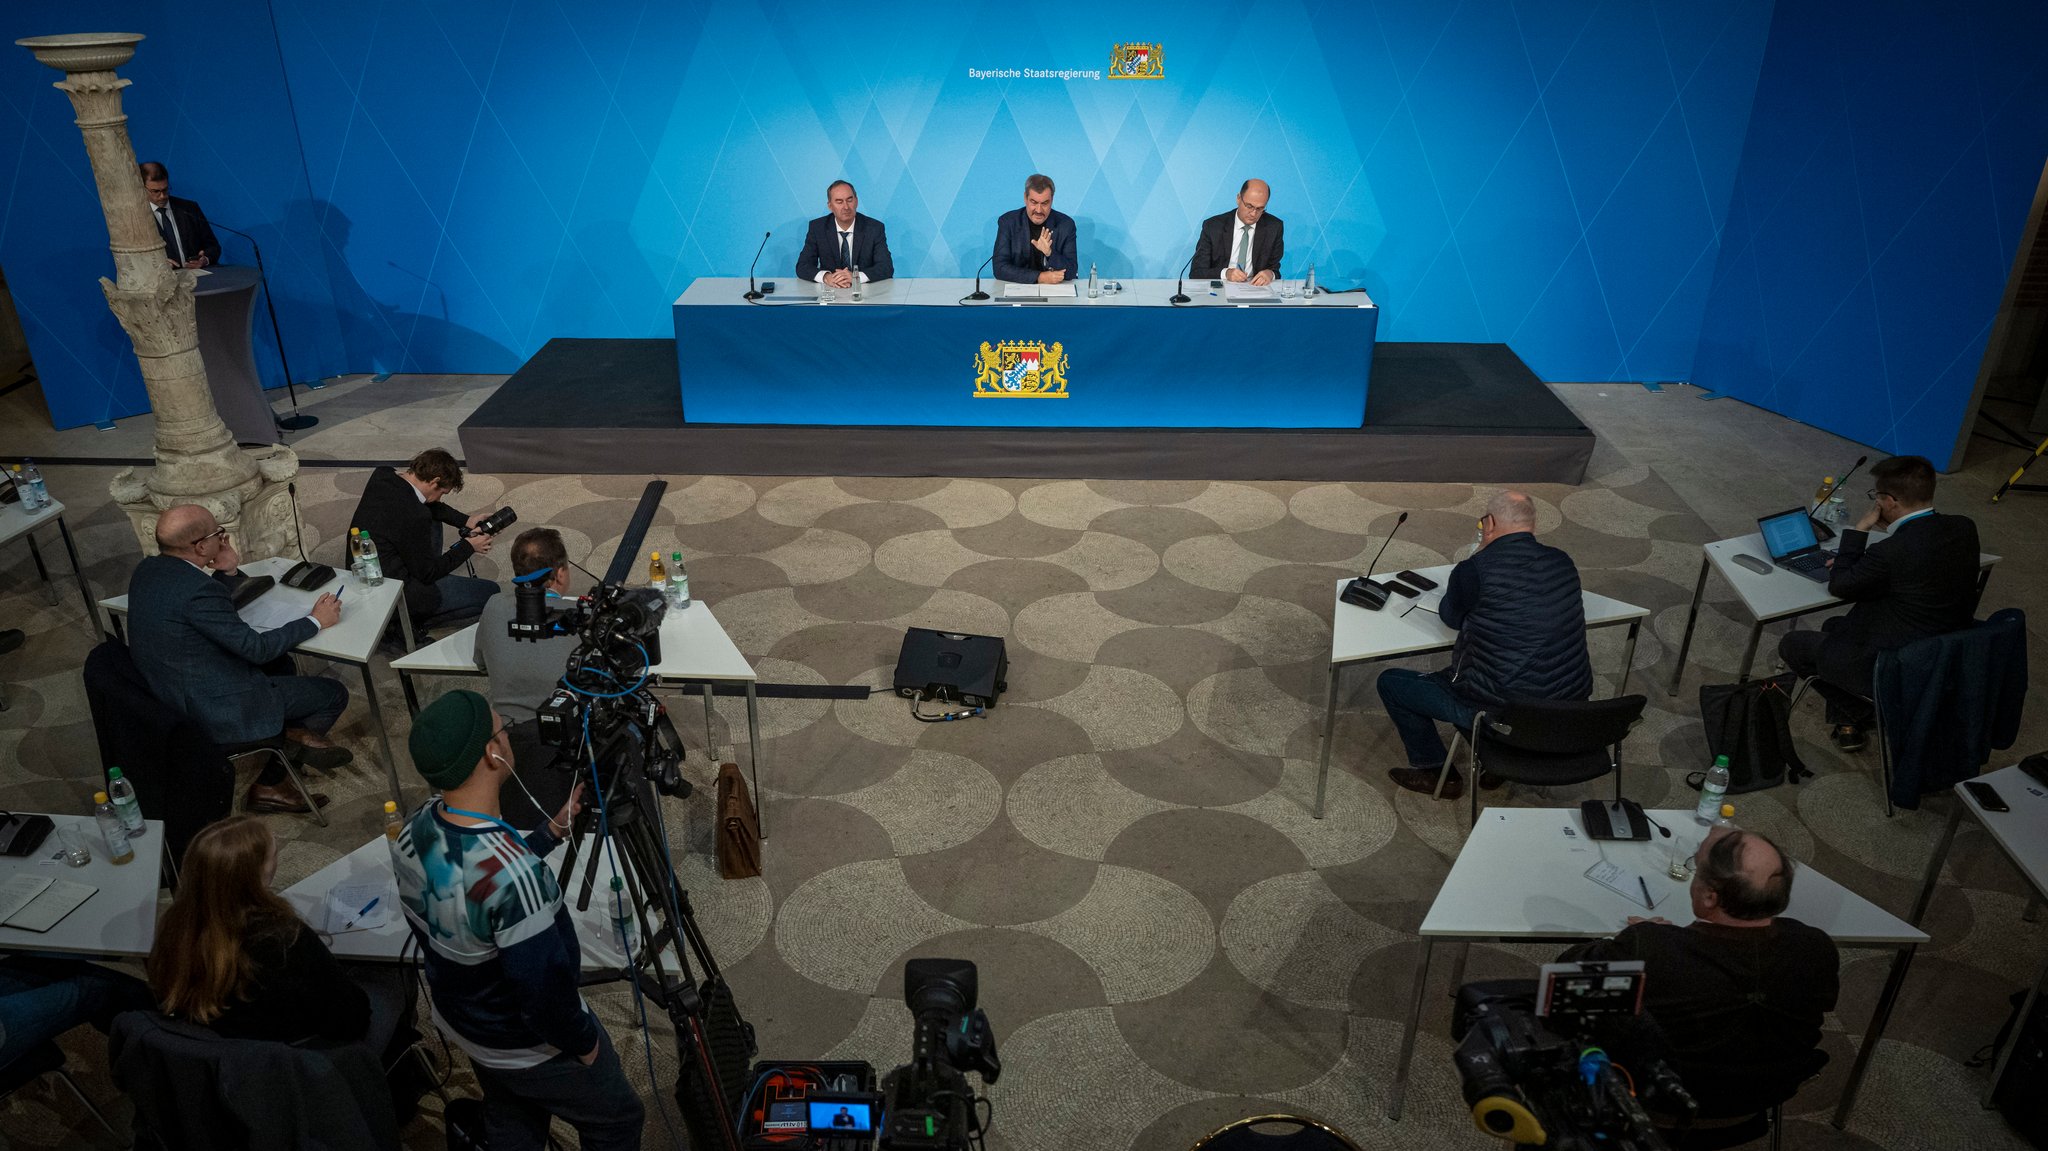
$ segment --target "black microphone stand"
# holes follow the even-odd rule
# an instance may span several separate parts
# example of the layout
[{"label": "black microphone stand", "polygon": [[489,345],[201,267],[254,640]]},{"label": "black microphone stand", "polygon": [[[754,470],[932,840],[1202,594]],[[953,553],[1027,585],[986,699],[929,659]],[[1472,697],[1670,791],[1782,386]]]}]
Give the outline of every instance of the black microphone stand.
[{"label": "black microphone stand", "polygon": [[1169,303],[1173,305],[1182,305],[1190,303],[1191,299],[1184,292],[1184,284],[1186,273],[1191,267],[1194,256],[1192,253],[1184,265],[1178,280],[1175,294],[1169,298]]},{"label": "black microphone stand", "polygon": [[755,272],[760,256],[765,249],[765,245],[773,231],[764,231],[764,236],[759,247],[749,270],[749,290],[744,294],[743,298],[749,301],[760,301],[765,295],[755,287]]},{"label": "black microphone stand", "polygon": [[248,240],[254,253],[267,311],[284,373],[293,409],[291,416],[273,416],[276,426],[285,431],[300,431],[314,426],[319,422],[317,417],[299,412],[296,390],[275,310],[273,295],[267,284],[267,275],[259,244],[252,235],[216,222],[217,227]]},{"label": "black microphone stand", "polygon": [[990,256],[984,260],[981,266],[976,269],[974,291],[964,299],[978,301],[985,301],[991,298],[989,294],[981,289],[981,272],[993,261],[993,250]]}]

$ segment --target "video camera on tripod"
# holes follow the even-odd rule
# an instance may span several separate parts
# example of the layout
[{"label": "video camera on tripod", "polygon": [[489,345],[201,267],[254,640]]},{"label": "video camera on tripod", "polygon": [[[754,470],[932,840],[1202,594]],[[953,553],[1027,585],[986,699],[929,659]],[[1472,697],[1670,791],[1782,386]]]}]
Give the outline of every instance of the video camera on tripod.
[{"label": "video camera on tripod", "polygon": [[[1523,980],[1476,982],[1458,989],[1453,1023],[1454,1053],[1466,1101],[1481,1132],[1524,1146],[1577,1151],[1666,1151],[1668,1146],[1645,1107],[1677,1118],[1679,1127],[1688,1127],[1698,1107],[1662,1054],[1663,1039],[1653,1023],[1640,1015],[1645,974],[1641,961],[1546,964],[1536,984]],[[1608,1046],[1629,1055],[1628,1073],[1608,1057]]]}]

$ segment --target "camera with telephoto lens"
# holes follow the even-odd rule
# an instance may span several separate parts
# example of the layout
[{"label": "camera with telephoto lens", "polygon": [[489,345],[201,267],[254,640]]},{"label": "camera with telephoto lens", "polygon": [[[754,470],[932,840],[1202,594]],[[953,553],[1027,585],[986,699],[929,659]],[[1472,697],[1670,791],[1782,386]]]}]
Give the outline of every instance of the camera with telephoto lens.
[{"label": "camera with telephoto lens", "polygon": [[506,628],[511,639],[527,641],[573,636],[581,641],[568,658],[558,689],[536,712],[539,738],[565,753],[556,763],[574,771],[595,763],[602,784],[622,764],[633,763],[660,794],[687,796],[692,788],[681,776],[682,746],[663,704],[644,687],[650,670],[661,658],[659,628],[669,605],[659,590],[603,582],[565,607],[550,607],[544,572],[515,581],[515,615]]},{"label": "camera with telephoto lens", "polygon": [[465,529],[463,535],[486,535],[495,536],[517,521],[517,514],[511,506],[504,506],[472,528]]},{"label": "camera with telephoto lens", "polygon": [[1454,1058],[1473,1119],[1482,1132],[1521,1147],[1557,1148],[1566,1151],[1666,1151],[1668,1145],[1649,1112],[1671,1117],[1675,1129],[1689,1128],[1698,1107],[1665,1057],[1664,1037],[1652,1021],[1640,1014],[1645,975],[1642,962],[1545,964],[1540,979],[1475,982],[1458,989],[1453,1024]]}]

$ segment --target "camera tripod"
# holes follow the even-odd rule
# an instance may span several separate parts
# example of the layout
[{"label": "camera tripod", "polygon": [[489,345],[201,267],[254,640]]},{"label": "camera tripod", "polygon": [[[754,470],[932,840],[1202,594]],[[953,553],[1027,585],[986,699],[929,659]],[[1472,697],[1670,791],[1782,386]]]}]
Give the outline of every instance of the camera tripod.
[{"label": "camera tripod", "polygon": [[[600,974],[585,983],[628,980],[665,1010],[675,1030],[680,1071],[675,1094],[693,1148],[738,1150],[735,1118],[755,1044],[752,1027],[742,1019],[669,858],[656,795],[640,764],[621,763],[599,785],[603,792],[585,807],[566,849],[559,880],[565,893],[572,883],[580,849],[587,835],[591,843],[576,907],[587,910],[609,843],[638,925],[641,942],[616,974]],[[677,970],[671,980],[663,954],[673,943]],[[599,755],[580,769],[595,777],[603,775],[590,764],[605,762]],[[692,972],[692,958],[703,974],[701,983]]]}]

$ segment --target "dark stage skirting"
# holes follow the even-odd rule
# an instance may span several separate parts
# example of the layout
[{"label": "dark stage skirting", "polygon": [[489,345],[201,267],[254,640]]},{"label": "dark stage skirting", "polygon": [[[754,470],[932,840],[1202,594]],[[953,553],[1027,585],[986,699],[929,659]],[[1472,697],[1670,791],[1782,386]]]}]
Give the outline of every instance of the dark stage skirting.
[{"label": "dark stage skirting", "polygon": [[1145,479],[1260,479],[1577,484],[1583,477],[1595,437],[1504,344],[1381,343],[1376,350],[1364,427],[1347,430],[861,427],[692,424],[683,419],[673,339],[557,339],[548,342],[458,429],[468,468],[487,473],[717,474]]}]

